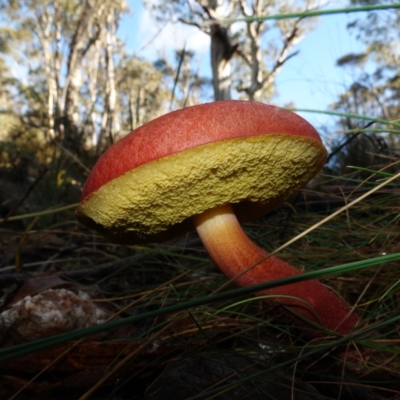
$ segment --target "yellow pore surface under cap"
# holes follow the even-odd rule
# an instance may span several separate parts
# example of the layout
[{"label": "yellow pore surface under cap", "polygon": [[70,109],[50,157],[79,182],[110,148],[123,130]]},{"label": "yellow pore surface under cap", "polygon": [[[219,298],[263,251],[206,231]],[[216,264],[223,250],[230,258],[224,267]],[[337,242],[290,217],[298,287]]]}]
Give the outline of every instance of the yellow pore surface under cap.
[{"label": "yellow pore surface under cap", "polygon": [[227,203],[237,203],[244,200],[267,204],[279,198],[285,199],[296,192],[319,171],[325,160],[325,150],[322,144],[314,139],[289,135],[268,135],[226,140],[196,147],[148,163],[128,172],[104,185],[85,200],[80,206],[79,213],[85,215],[104,228],[112,230],[134,232],[138,237],[143,238],[165,231],[170,226],[213,207]]}]

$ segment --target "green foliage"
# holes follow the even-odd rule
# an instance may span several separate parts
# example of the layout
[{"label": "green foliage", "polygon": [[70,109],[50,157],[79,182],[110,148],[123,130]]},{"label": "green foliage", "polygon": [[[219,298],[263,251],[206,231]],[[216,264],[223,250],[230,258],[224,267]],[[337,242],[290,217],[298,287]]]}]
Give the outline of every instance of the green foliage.
[{"label": "green foliage", "polygon": [[33,163],[38,165],[46,162],[46,154],[44,146],[44,142],[42,132],[37,128],[33,127],[29,129],[18,119],[14,115],[0,114],[0,123],[3,128],[2,140],[0,140],[0,169],[3,176],[7,174],[13,174],[16,170],[20,171],[17,175],[21,176],[21,164],[24,164],[24,160],[29,160]]},{"label": "green foliage", "polygon": [[[400,22],[400,9],[388,11],[373,11],[353,21],[348,27],[365,46],[365,50],[358,54],[346,54],[338,60],[337,64],[350,71],[356,77],[345,92],[341,93],[337,102],[332,105],[332,109],[348,113],[372,116],[389,121],[397,122],[400,114],[400,66],[396,57],[393,53],[398,41],[398,26]],[[363,167],[368,167],[382,163],[385,156],[395,156],[400,151],[400,136],[396,127],[391,132],[390,125],[383,126],[378,123],[373,124],[372,128],[381,132],[368,134],[368,130],[363,132],[353,133],[364,128],[357,121],[351,118],[341,118],[337,124],[337,129],[355,136],[334,159],[335,166],[333,167],[338,173],[343,174],[350,171],[345,166],[353,165]],[[334,139],[333,147],[337,147],[348,141],[348,137],[341,139]],[[362,2],[353,3],[370,4],[380,4],[381,2]]]},{"label": "green foliage", "polygon": [[164,75],[162,71],[158,69],[150,62],[126,55],[122,59],[120,63],[119,75],[117,87],[118,87],[121,116],[121,121],[124,121],[124,132],[128,132],[160,115],[166,110],[167,104],[168,89],[164,81]]}]

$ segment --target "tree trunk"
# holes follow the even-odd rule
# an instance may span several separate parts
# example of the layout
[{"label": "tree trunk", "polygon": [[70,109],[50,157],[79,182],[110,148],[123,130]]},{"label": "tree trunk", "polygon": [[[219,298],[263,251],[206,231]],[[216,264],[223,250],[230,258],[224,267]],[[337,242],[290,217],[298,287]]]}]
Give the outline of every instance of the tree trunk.
[{"label": "tree trunk", "polygon": [[222,26],[218,24],[213,24],[211,27],[211,61],[213,77],[214,96],[216,101],[231,99],[231,93],[230,93],[232,81],[230,60],[237,47],[238,46],[232,45],[229,37],[228,28]]},{"label": "tree trunk", "polygon": [[112,12],[107,17],[107,26],[105,36],[105,61],[107,74],[106,85],[106,92],[104,112],[99,140],[98,139],[96,151],[97,156],[101,155],[102,145],[102,140],[104,137],[107,130],[111,144],[113,142],[113,138],[115,125],[115,116],[116,98],[115,69],[113,57],[113,44],[115,40],[115,22]]},{"label": "tree trunk", "polygon": [[79,113],[78,106],[79,92],[82,80],[81,73],[82,62],[85,55],[92,45],[97,41],[100,31],[99,27],[93,28],[93,22],[97,14],[101,15],[104,5],[96,8],[94,2],[87,0],[85,9],[76,29],[71,42],[67,65],[68,70],[63,94],[62,107],[63,114],[61,117],[61,127],[64,131],[64,142],[65,146],[76,154],[80,153],[81,148],[78,125]]}]

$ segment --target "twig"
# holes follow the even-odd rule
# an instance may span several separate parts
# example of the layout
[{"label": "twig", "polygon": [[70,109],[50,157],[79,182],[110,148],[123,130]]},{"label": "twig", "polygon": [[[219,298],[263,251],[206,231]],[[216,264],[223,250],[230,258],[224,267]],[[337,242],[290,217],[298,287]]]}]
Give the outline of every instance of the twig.
[{"label": "twig", "polygon": [[347,140],[331,152],[327,158],[327,162],[328,164],[330,160],[346,146],[358,136],[363,133],[365,133],[364,130],[368,128],[376,122],[374,121],[372,121],[368,123],[357,132],[355,133]]},{"label": "twig", "polygon": [[0,225],[5,224],[9,219],[26,199],[34,189],[36,186],[44,176],[47,173],[48,169],[46,166],[41,172],[37,178],[35,180],[29,187],[25,193],[19,201],[12,208],[2,220],[0,220]]}]

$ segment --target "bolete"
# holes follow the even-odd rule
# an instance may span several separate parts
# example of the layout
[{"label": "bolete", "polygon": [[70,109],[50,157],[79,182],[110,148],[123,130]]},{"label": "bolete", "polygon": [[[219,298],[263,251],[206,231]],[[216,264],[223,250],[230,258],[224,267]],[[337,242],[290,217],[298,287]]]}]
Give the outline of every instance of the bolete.
[{"label": "bolete", "polygon": [[[300,274],[300,271],[277,257],[273,256],[259,263],[268,253],[253,243],[243,231],[239,222],[246,221],[269,212],[295,193],[320,171],[326,160],[326,151],[316,130],[302,118],[294,113],[280,108],[255,102],[241,101],[221,101],[181,109],[158,118],[138,128],[114,144],[102,155],[93,169],[83,189],[81,200],[76,212],[79,221],[103,234],[115,243],[135,244],[169,239],[195,227],[204,245],[214,261],[229,279],[235,278],[252,265],[258,264],[236,279],[235,284],[242,287]],[[349,309],[341,299],[315,279],[260,292],[256,295],[269,295],[267,301],[284,305],[288,313],[303,325],[310,336],[321,335],[318,326],[340,334],[348,333],[358,323],[358,316],[349,313]]]}]

